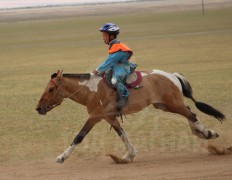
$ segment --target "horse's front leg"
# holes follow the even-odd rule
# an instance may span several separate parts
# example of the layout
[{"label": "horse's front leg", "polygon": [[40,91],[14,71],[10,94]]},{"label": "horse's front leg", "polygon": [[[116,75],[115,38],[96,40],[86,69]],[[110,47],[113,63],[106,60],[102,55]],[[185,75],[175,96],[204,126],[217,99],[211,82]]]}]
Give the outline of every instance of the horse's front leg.
[{"label": "horse's front leg", "polygon": [[132,144],[130,142],[130,140],[129,140],[127,135],[121,127],[121,129],[122,135],[120,136],[127,150],[127,152],[123,157],[122,159],[126,161],[128,163],[132,162],[136,154],[136,151]]},{"label": "horse's front leg", "polygon": [[113,119],[108,119],[107,122],[111,124],[111,125],[117,133],[121,139],[125,146],[127,150],[127,152],[123,157],[122,159],[119,158],[113,155],[110,155],[115,162],[118,163],[128,163],[132,162],[136,154],[136,150],[135,149],[128,138],[127,134],[125,132],[120,125],[120,124],[117,119],[111,120]]},{"label": "horse's front leg", "polygon": [[62,154],[57,157],[56,162],[61,163],[62,163],[71,156],[72,153],[75,148],[78,144],[82,142],[82,141],[89,132],[93,127],[94,125],[100,121],[101,121],[101,118],[97,117],[98,118],[94,117],[96,118],[89,118],[83,127],[78,134],[77,134],[72,143]]}]

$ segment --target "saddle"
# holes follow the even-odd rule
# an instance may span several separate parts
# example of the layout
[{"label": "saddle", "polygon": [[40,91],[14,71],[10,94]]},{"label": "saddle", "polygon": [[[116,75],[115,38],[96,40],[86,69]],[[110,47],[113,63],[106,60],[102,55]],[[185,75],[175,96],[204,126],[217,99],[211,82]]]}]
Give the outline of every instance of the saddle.
[{"label": "saddle", "polygon": [[[124,81],[124,85],[129,89],[133,88],[136,89],[140,88],[142,87],[138,85],[140,84],[142,80],[142,76],[140,71],[134,71],[126,77]],[[106,72],[103,77],[104,82],[110,87],[113,88],[113,86],[111,82],[112,76],[112,71],[108,71],[110,72]]]}]

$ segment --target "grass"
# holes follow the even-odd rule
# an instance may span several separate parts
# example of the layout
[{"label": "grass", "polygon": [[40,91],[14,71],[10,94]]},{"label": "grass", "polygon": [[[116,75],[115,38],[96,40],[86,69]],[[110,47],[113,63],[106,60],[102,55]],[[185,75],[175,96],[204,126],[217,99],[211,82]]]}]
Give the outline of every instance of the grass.
[{"label": "grass", "polygon": [[[115,22],[120,25],[122,33],[119,37],[136,52],[132,60],[139,64],[139,69],[159,69],[171,72],[182,72],[189,80],[193,87],[195,97],[201,101],[206,102],[222,110],[227,115],[227,122],[221,124],[196,110],[191,102],[186,99],[186,104],[190,104],[206,126],[218,131],[221,136],[216,142],[227,144],[231,144],[231,140],[227,137],[231,134],[231,118],[232,98],[231,94],[232,82],[232,26],[231,22],[232,16],[232,8],[208,10],[204,18],[198,11],[189,11],[162,13],[146,13],[142,14],[86,17],[79,17],[41,20],[33,21],[25,21],[0,23],[0,87],[1,105],[0,112],[1,116],[0,123],[1,128],[0,133],[1,140],[0,159],[0,164],[19,163],[54,158],[66,149],[85,122],[87,115],[85,108],[69,100],[65,100],[62,105],[45,116],[41,116],[36,113],[35,107],[51,74],[61,68],[66,72],[89,72],[98,66],[107,56],[107,47],[103,44],[102,39],[98,31],[99,26],[107,22]],[[167,152],[182,151],[201,151],[201,145],[208,142],[199,139],[192,135],[186,120],[182,116],[160,112],[150,107],[134,116],[128,116],[123,125],[131,140],[140,153],[150,151]],[[125,149],[114,131],[109,131],[109,125],[105,122],[101,122],[93,129],[83,142],[76,150],[74,155],[83,158],[103,155],[107,152],[124,153]]]}]

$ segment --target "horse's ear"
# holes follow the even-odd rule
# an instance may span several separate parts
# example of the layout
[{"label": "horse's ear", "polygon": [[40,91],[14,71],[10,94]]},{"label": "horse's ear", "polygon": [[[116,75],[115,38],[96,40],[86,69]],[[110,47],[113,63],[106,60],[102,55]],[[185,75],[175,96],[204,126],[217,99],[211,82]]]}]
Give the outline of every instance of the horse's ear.
[{"label": "horse's ear", "polygon": [[57,73],[55,73],[51,75],[51,79],[52,79],[56,77],[57,77]]},{"label": "horse's ear", "polygon": [[57,72],[57,76],[58,78],[62,78],[62,77],[63,73],[62,75],[63,70],[60,71],[59,69]]}]

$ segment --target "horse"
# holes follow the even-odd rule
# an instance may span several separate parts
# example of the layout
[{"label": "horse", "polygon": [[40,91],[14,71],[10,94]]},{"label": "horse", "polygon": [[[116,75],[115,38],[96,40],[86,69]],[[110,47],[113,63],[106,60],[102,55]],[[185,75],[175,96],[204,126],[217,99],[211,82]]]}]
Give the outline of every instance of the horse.
[{"label": "horse", "polygon": [[[132,163],[136,154],[135,149],[121,125],[117,116],[116,103],[116,91],[105,83],[102,77],[88,73],[76,74],[64,74],[61,70],[52,75],[37,105],[36,109],[39,114],[44,115],[51,110],[61,104],[64,99],[68,98],[86,107],[88,114],[87,120],[82,128],[75,137],[71,144],[62,154],[57,157],[56,162],[62,163],[69,158],[74,150],[82,141],[94,126],[104,118],[116,132],[121,139],[125,146],[127,151],[125,155],[121,158],[110,155],[113,160],[117,163]],[[190,98],[198,109],[204,113],[209,115],[221,121],[225,119],[225,115],[220,111],[205,103],[196,101],[196,100],[193,96],[192,88],[188,80],[180,73],[169,73],[159,70],[151,70],[149,71],[141,71],[142,79],[140,83],[140,88],[133,88],[129,89],[129,100],[122,110],[122,114],[126,115],[138,112],[142,110],[147,106],[152,105],[156,108],[166,112],[177,113],[187,118],[190,127],[193,135],[203,139],[214,139],[220,136],[213,130],[208,129],[203,125],[195,113],[191,111],[190,107],[185,105],[183,101],[183,97]]]}]

